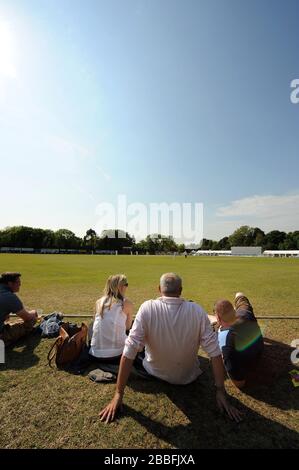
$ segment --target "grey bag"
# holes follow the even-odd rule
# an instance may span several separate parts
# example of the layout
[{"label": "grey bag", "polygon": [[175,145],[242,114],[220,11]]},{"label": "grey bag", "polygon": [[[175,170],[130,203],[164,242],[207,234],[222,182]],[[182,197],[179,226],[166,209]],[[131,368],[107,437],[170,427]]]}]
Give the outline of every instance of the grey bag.
[{"label": "grey bag", "polygon": [[112,382],[116,380],[116,375],[109,372],[106,372],[100,369],[96,369],[88,373],[88,375],[89,379],[97,383],[105,383]]},{"label": "grey bag", "polygon": [[39,327],[39,331],[41,335],[42,338],[53,338],[58,336],[59,334],[59,330],[62,323],[63,315],[61,312],[55,312],[51,314],[50,314],[43,319]]}]

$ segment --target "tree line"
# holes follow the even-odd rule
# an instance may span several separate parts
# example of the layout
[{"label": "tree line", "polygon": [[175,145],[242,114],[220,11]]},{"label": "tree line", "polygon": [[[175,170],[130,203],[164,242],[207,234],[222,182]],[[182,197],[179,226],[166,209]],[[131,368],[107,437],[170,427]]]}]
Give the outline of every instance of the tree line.
[{"label": "tree line", "polygon": [[238,228],[229,236],[225,237],[218,241],[207,239],[202,239],[201,250],[230,250],[232,246],[261,246],[263,250],[299,250],[299,231],[289,232],[288,233],[278,230],[274,230],[266,233],[258,227],[251,227],[246,225]]},{"label": "tree line", "polygon": [[44,249],[85,251],[89,252],[102,251],[117,251],[121,253],[133,252],[153,254],[157,252],[176,252],[185,250],[185,246],[176,244],[172,237],[157,235],[148,236],[143,240],[137,243],[134,237],[122,230],[105,230],[99,235],[92,229],[87,230],[85,236],[81,238],[77,236],[71,231],[67,229],[60,229],[56,231],[45,229],[22,226],[14,226],[0,230],[0,248],[30,248],[36,250]]},{"label": "tree line", "polygon": [[[99,235],[92,229],[88,230],[83,238],[77,236],[71,231],[67,229],[60,229],[56,231],[45,229],[22,226],[14,226],[0,230],[0,247],[17,248],[31,248],[35,250],[44,249],[71,250],[81,250],[89,252],[100,251],[118,251],[119,253],[128,252],[148,253],[152,254],[157,253],[177,252],[181,253],[185,251],[185,245],[176,243],[172,237],[159,234],[149,235],[143,240],[136,242],[135,237],[122,230],[105,230]],[[258,227],[241,226],[230,235],[218,241],[204,238],[199,248],[203,250],[230,250],[232,246],[260,246],[265,250],[299,250],[299,231],[290,232],[288,233],[276,230],[266,233]]]}]

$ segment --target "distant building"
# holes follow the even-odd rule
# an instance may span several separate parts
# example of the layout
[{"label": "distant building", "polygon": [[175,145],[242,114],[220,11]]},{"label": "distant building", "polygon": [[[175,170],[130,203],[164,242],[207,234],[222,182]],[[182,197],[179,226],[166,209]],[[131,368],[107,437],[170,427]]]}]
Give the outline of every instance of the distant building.
[{"label": "distant building", "polygon": [[192,255],[195,256],[231,256],[231,250],[198,250]]},{"label": "distant building", "polygon": [[256,247],[232,247],[231,250],[231,255],[234,256],[261,256],[262,254],[262,247],[258,246]]},{"label": "distant building", "polygon": [[265,250],[263,253],[264,256],[269,257],[294,257],[299,258],[299,250]]},{"label": "distant building", "polygon": [[194,256],[261,256],[262,254],[262,248],[260,247],[232,247],[231,250],[199,250],[194,253]]}]

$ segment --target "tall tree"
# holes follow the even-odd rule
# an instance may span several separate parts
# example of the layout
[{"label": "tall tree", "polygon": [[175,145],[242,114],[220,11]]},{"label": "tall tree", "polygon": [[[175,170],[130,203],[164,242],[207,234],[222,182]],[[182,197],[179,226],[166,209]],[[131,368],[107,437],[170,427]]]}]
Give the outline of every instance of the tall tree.
[{"label": "tall tree", "polygon": [[81,239],[77,237],[76,236],[73,232],[67,229],[58,229],[54,234],[55,239],[54,244],[55,242],[55,248],[62,249],[77,249],[79,248],[81,243]]},{"label": "tall tree", "polygon": [[200,245],[200,250],[212,250],[214,243],[214,241],[210,239],[203,238]]},{"label": "tall tree", "polygon": [[231,246],[250,246],[250,238],[252,238],[252,230],[249,226],[245,225],[244,225],[235,230],[229,237],[229,242]]},{"label": "tall tree", "polygon": [[98,238],[96,233],[95,230],[91,229],[89,229],[86,231],[86,235],[84,237],[83,242],[87,249],[93,253],[95,251],[97,244],[97,240]]},{"label": "tall tree", "polygon": [[283,245],[286,238],[286,233],[281,231],[275,230],[272,231],[266,234],[265,239],[264,245],[266,250],[272,250],[283,249]]},{"label": "tall tree", "polygon": [[219,240],[219,243],[218,241],[216,250],[230,250],[231,248],[229,241],[229,238],[226,236]]}]

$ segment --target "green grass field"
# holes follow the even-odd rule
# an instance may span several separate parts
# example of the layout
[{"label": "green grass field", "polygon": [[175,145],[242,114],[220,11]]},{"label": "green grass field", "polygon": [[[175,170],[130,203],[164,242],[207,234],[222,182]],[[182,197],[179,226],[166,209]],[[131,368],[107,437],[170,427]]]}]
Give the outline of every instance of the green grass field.
[{"label": "green grass field", "polygon": [[[0,447],[5,448],[200,448],[282,448],[299,446],[299,388],[293,388],[288,372],[293,368],[289,360],[291,340],[299,337],[299,320],[260,320],[264,335],[272,341],[271,351],[276,379],[269,385],[261,384],[249,393],[239,392],[227,381],[227,389],[236,405],[244,412],[244,421],[237,425],[218,413],[214,399],[213,380],[208,359],[201,352],[204,374],[193,384],[183,387],[131,378],[126,390],[122,417],[108,426],[100,422],[97,416],[100,409],[112,396],[115,384],[94,384],[85,376],[74,376],[62,371],[52,370],[46,366],[46,357],[53,340],[41,339],[36,334],[6,353],[6,364],[0,367],[1,420]],[[46,314],[57,309],[65,313],[93,314],[95,300],[100,296],[106,277],[113,273],[122,272],[127,275],[129,284],[127,295],[134,303],[137,310],[142,301],[156,297],[159,278],[163,272],[176,271],[183,279],[183,297],[199,302],[210,314],[215,300],[222,298],[232,299],[236,291],[244,291],[252,301],[257,315],[299,315],[299,259],[227,258],[125,256],[19,255],[0,254],[0,271],[20,271],[22,275],[21,299],[28,308],[42,308]]]}]

